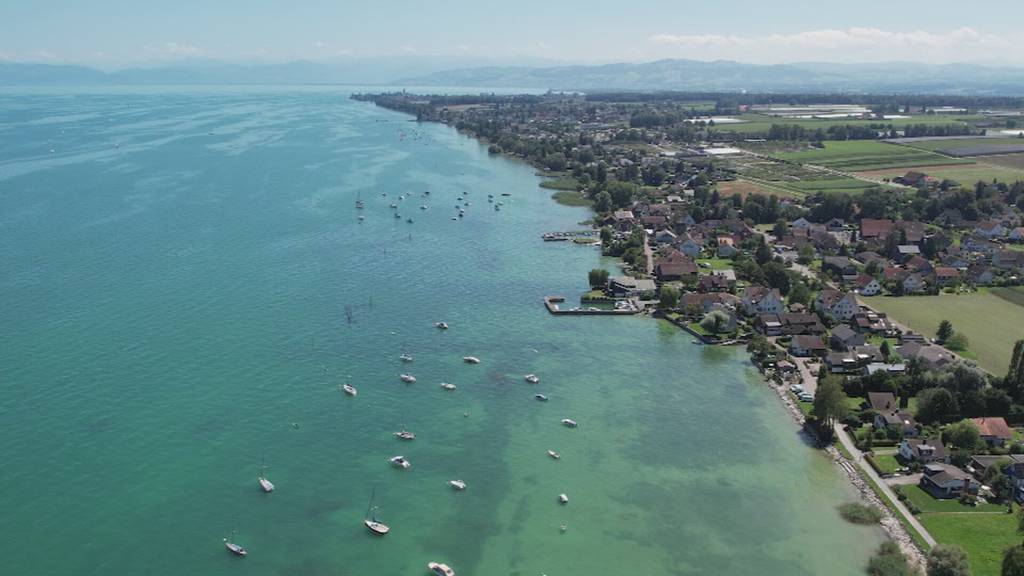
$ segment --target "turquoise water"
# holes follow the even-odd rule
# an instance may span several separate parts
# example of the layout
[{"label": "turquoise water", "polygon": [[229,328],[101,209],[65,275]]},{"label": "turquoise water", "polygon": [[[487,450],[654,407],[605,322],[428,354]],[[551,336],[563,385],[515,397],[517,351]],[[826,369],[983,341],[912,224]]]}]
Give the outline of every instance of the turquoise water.
[{"label": "turquoise water", "polygon": [[[855,496],[831,463],[801,442],[794,425],[737,350],[697,347],[675,327],[647,318],[555,318],[543,311],[542,296],[585,291],[587,271],[602,262],[595,248],[539,241],[541,232],[575,228],[588,212],[553,204],[528,166],[500,158],[444,126],[409,123],[405,116],[347,100],[342,90],[177,89],[2,94],[0,102],[0,395],[2,471],[0,561],[9,574],[422,574],[429,560],[447,561],[462,575],[724,574],[747,575],[857,574],[880,532],[843,523],[834,506]],[[381,518],[393,527],[387,538],[374,537],[360,524],[374,485]],[[232,530],[251,553],[245,560],[229,556],[219,542]],[[277,492],[262,495],[255,479],[264,454]],[[404,444],[391,435],[403,422],[419,439]],[[401,453],[413,463],[409,470],[394,470],[386,460]],[[467,193],[466,217],[453,222],[457,197]],[[358,398],[344,397],[337,386],[346,380],[359,388]],[[365,200],[365,222],[356,220],[355,198]],[[468,482],[464,493],[445,486],[454,477]],[[486,202],[488,192],[506,203],[499,212]],[[414,223],[391,217],[391,201]],[[397,379],[406,370],[418,376],[411,386]],[[533,387],[521,378],[532,371],[542,379]],[[471,353],[483,361],[474,367],[459,360]],[[580,422],[576,430],[558,424],[566,416]],[[397,357],[405,350],[417,358],[406,366]],[[439,389],[442,380],[458,384],[454,393]],[[446,333],[431,326],[440,319],[452,325]]]}]

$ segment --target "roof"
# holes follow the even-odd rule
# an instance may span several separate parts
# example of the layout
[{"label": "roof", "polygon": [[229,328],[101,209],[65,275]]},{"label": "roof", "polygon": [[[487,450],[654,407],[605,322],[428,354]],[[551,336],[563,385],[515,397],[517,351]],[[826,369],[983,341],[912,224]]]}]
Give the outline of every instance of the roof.
[{"label": "roof", "polygon": [[858,336],[858,333],[853,330],[845,324],[838,325],[832,331],[832,337],[844,342],[849,340]]},{"label": "roof", "polygon": [[865,238],[875,238],[887,236],[894,227],[894,221],[886,219],[872,219],[866,218],[861,220],[861,236]]},{"label": "roof", "polygon": [[971,422],[978,428],[981,435],[986,436],[1004,439],[1012,439],[1013,435],[1013,431],[1002,417],[988,417],[986,418],[972,418]]},{"label": "roof", "polygon": [[939,486],[962,485],[965,480],[973,481],[970,475],[954,466],[946,464],[930,464],[926,467],[925,476],[929,481]]},{"label": "roof", "polygon": [[793,337],[792,342],[793,347],[808,350],[822,350],[826,349],[825,345],[820,336],[812,335],[797,335]]},{"label": "roof", "polygon": [[889,392],[869,392],[868,397],[871,408],[878,411],[890,411],[898,409],[898,404],[895,395]]},{"label": "roof", "polygon": [[915,457],[922,455],[922,446],[926,449],[931,447],[932,449],[930,456],[936,459],[945,459],[946,451],[944,444],[937,438],[928,439],[916,438],[904,439],[904,442],[907,443]]}]

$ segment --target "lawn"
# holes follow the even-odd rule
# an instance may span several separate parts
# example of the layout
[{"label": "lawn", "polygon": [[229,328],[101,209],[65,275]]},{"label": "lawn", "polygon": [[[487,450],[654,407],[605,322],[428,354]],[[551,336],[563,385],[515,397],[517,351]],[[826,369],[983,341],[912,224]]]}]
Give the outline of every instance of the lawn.
[{"label": "lawn", "polygon": [[577,206],[590,207],[593,203],[589,198],[574,190],[559,190],[552,194],[551,198],[560,204],[568,206]]},{"label": "lawn", "polygon": [[[705,270],[724,270],[733,268],[733,262],[731,259],[717,258],[702,258],[698,259],[698,265]],[[710,268],[705,267],[703,264],[708,264]]]},{"label": "lawn", "polygon": [[891,474],[897,471],[903,467],[899,462],[894,455],[886,454],[876,454],[871,457],[876,466],[876,470],[881,474]]},{"label": "lawn", "polygon": [[957,499],[938,499],[934,498],[922,488],[916,485],[901,486],[901,491],[924,513],[950,513],[954,512],[963,513],[1005,513],[1005,506],[996,504],[980,504],[974,507],[962,505]]},{"label": "lawn", "polygon": [[952,159],[929,151],[875,141],[857,141],[826,142],[823,148],[814,148],[793,152],[780,152],[772,155],[777,158],[793,162],[818,165],[837,170],[854,171],[875,170],[908,166],[919,166],[943,164],[970,163],[970,161]]},{"label": "lawn", "polygon": [[889,297],[881,296],[862,298],[867,304],[905,324],[915,331],[933,337],[936,329],[943,319],[949,320],[955,329],[964,333],[969,338],[969,350],[983,369],[995,374],[1003,374],[1008,366],[1014,343],[1017,339],[1024,338],[1024,307],[999,296],[998,290],[982,289],[974,293],[954,295]]},{"label": "lawn", "polygon": [[990,182],[994,179],[1004,182],[1012,183],[1018,180],[1024,180],[1024,170],[1015,169],[1011,167],[1002,166],[989,162],[977,162],[969,164],[914,167],[910,166],[896,169],[874,170],[857,173],[866,177],[889,178],[901,176],[911,169],[917,171],[922,172],[938,179],[950,179],[966,186],[970,186],[979,181]]},{"label": "lawn", "polygon": [[1008,514],[1002,513],[929,513],[921,514],[918,519],[938,542],[944,544],[956,544],[966,551],[971,565],[973,576],[999,576],[1003,550],[1020,543],[1021,539],[1016,532],[1017,516]]}]

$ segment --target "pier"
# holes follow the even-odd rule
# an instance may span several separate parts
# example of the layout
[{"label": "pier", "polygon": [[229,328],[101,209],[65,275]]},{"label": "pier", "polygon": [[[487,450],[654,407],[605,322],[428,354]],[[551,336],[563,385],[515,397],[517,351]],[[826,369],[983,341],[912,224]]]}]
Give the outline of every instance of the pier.
[{"label": "pier", "polygon": [[598,236],[598,232],[593,230],[581,230],[579,231],[557,232],[547,232],[541,235],[543,240],[547,242],[575,240],[579,238],[585,239],[596,240]]},{"label": "pier", "polygon": [[626,301],[630,303],[628,308],[616,309],[610,309],[588,308],[577,307],[569,309],[561,309],[559,304],[565,302],[565,298],[561,296],[546,296],[544,299],[544,304],[548,311],[554,315],[601,315],[624,316],[638,314],[642,309],[638,302],[633,299]]}]

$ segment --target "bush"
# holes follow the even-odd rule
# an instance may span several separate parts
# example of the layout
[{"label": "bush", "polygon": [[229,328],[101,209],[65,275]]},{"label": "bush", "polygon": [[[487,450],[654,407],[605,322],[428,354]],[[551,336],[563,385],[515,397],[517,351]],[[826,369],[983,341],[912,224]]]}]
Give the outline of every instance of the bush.
[{"label": "bush", "polygon": [[915,573],[909,565],[905,557],[900,550],[898,545],[891,541],[886,541],[881,544],[874,556],[870,559],[866,569],[867,574],[871,576],[911,576]]},{"label": "bush", "polygon": [[845,503],[838,506],[839,513],[846,521],[856,524],[868,525],[879,523],[883,517],[882,512],[877,508],[859,503]]},{"label": "bush", "polygon": [[946,340],[945,345],[950,349],[956,351],[963,351],[967,349],[969,345],[968,337],[961,332],[955,332]]}]

